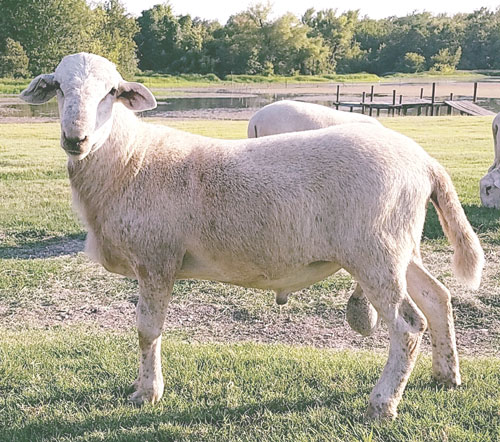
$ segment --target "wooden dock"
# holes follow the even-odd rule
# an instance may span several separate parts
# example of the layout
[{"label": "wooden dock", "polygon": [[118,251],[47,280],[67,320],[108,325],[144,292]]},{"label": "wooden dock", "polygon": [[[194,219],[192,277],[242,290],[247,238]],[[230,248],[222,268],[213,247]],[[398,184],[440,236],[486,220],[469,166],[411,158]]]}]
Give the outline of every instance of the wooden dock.
[{"label": "wooden dock", "polygon": [[334,103],[335,109],[344,108],[348,108],[351,113],[356,109],[360,109],[361,113],[372,116],[375,112],[378,117],[381,111],[386,111],[389,116],[401,115],[406,116],[410,109],[416,109],[416,115],[429,115],[434,116],[443,115],[441,109],[447,109],[446,115],[452,115],[453,109],[461,114],[459,115],[480,116],[487,116],[496,115],[495,113],[480,106],[470,101],[464,100],[449,100],[432,102],[425,99],[414,99],[411,101],[398,103],[382,102],[338,102]]},{"label": "wooden dock", "polygon": [[461,115],[482,116],[495,115],[495,113],[481,107],[477,105],[471,101],[462,100],[458,101],[446,100],[443,102],[448,106],[460,112]]},{"label": "wooden dock", "polygon": [[362,93],[361,102],[342,101],[340,95],[340,84],[336,88],[336,100],[332,103],[336,109],[343,108],[347,108],[351,112],[358,108],[362,114],[369,114],[371,117],[375,112],[378,117],[381,111],[385,111],[388,116],[403,115],[407,115],[410,110],[417,115],[422,115],[439,116],[444,108],[444,115],[453,115],[454,111],[460,113],[460,115],[481,116],[488,116],[495,115],[495,113],[476,104],[477,99],[478,83],[475,81],[473,91],[472,100],[454,100],[452,92],[447,100],[441,101],[436,101],[436,83],[432,83],[432,92],[430,98],[424,98],[424,88],[422,87],[420,91],[420,98],[414,97],[404,100],[402,94],[398,97],[396,88],[393,90],[391,102],[378,101],[374,101],[374,85],[372,85],[369,93],[365,92]]}]

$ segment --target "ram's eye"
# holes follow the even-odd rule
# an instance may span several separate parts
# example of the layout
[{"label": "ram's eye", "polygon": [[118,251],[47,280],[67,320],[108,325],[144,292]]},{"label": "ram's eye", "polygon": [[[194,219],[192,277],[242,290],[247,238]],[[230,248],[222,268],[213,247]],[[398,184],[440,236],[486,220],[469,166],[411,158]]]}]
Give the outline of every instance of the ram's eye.
[{"label": "ram's eye", "polygon": [[113,87],[109,92],[110,95],[115,96],[116,92],[116,88]]}]

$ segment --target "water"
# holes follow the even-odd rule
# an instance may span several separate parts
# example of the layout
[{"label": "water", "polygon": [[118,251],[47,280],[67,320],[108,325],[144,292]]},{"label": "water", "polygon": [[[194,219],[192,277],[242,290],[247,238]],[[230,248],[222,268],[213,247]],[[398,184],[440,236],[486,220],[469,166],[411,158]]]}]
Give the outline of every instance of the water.
[{"label": "water", "polygon": [[[144,112],[142,116],[166,118],[178,118],[237,119],[248,120],[254,112],[266,104],[282,99],[286,95],[260,95],[258,96],[230,97],[207,97],[171,98],[158,102],[158,107],[150,111]],[[35,106],[23,103],[16,103],[0,104],[0,116],[21,117],[39,117],[58,118],[58,109],[56,100],[52,100],[47,103]],[[335,96],[301,95],[291,96],[286,97],[320,104],[331,107],[334,105]],[[479,98],[477,104],[496,113],[500,112],[500,98]],[[355,97],[342,97],[346,101],[356,101]],[[459,99],[463,97],[455,97]]]}]

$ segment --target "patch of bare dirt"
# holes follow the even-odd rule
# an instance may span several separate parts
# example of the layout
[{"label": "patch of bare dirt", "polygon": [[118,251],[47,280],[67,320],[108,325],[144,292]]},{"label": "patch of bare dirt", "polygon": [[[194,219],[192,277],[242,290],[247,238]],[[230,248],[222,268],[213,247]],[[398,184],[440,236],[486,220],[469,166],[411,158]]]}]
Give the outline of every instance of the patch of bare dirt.
[{"label": "patch of bare dirt", "polygon": [[[250,310],[249,303],[253,300],[245,299],[239,304],[234,297],[225,304],[223,293],[210,302],[200,296],[174,298],[169,307],[165,324],[165,335],[173,334],[191,341],[206,342],[236,342],[249,341],[265,343],[284,343],[294,345],[307,345],[325,348],[388,349],[387,329],[382,326],[373,336],[363,337],[351,330],[345,320],[345,305],[350,294],[348,289],[334,295],[342,307],[332,307],[324,309],[305,309],[305,296],[314,296],[314,293],[302,292],[296,295],[298,304],[279,307],[273,304]],[[135,327],[135,307],[137,295],[99,297],[92,293],[97,288],[90,288],[87,293],[80,289],[63,288],[56,283],[46,301],[23,304],[7,304],[0,299],[0,324],[7,328],[29,327],[42,328],[61,326],[89,325],[112,331],[129,331]],[[450,266],[450,249],[437,251],[425,246],[423,252],[427,267],[449,287],[454,296],[453,300],[456,319],[457,343],[461,354],[478,355],[500,355],[500,292],[497,282],[500,262],[499,245],[486,248],[487,264],[480,292],[470,292],[459,285],[451,275]],[[18,250],[16,257],[29,258],[46,258],[70,256],[79,252],[83,246],[82,239],[67,239],[40,247],[35,250]],[[102,272],[96,266],[97,272],[90,270],[82,274],[82,278],[97,277],[121,279]],[[422,350],[430,352],[429,337],[426,333]],[[199,291],[203,289],[198,286],[192,286]]]},{"label": "patch of bare dirt", "polygon": [[[275,308],[266,313],[250,314],[243,309],[228,308],[224,306],[204,304],[193,302],[178,303],[174,300],[169,307],[164,328],[164,336],[171,334],[196,342],[238,342],[281,343],[322,348],[353,349],[372,349],[383,350],[388,348],[389,342],[386,328],[382,326],[375,334],[369,337],[363,337],[350,329],[344,318],[344,311],[340,311],[328,318],[315,315],[296,316],[288,314],[285,307],[280,311]],[[129,331],[135,327],[135,303],[130,301],[118,301],[108,305],[90,304],[65,308],[51,305],[12,312],[0,304],[0,316],[3,326],[9,328],[17,328],[23,325],[38,328],[50,328],[56,326],[92,325],[106,330],[119,331]],[[460,353],[470,355],[498,355],[500,340],[499,334],[493,335],[489,329],[466,329],[458,328],[457,333],[457,343]],[[425,352],[431,352],[429,338],[426,333],[422,347]]]}]

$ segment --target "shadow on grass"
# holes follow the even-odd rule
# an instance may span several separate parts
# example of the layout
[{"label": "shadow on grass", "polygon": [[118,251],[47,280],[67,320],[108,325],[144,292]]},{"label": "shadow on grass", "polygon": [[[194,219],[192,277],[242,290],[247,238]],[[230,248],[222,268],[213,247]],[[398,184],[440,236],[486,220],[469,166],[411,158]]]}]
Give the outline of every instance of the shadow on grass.
[{"label": "shadow on grass", "polygon": [[[19,428],[0,430],[0,438],[11,441],[26,440],[50,440],[54,437],[64,437],[75,438],[87,436],[90,441],[92,432],[108,434],[109,440],[120,441],[137,440],[138,431],[142,440],[185,440],[187,436],[196,436],[196,427],[209,425],[218,430],[229,424],[239,427],[242,431],[244,427],[261,425],[265,415],[270,412],[274,415],[286,415],[292,413],[309,413],[313,410],[327,407],[335,411],[345,420],[349,420],[351,425],[364,424],[363,412],[357,413],[353,411],[352,405],[359,397],[360,392],[348,393],[338,389],[320,400],[308,398],[299,398],[293,401],[286,398],[250,403],[234,407],[221,403],[204,406],[193,406],[186,410],[177,411],[174,406],[161,408],[148,405],[138,409],[138,413],[125,412],[117,406],[116,415],[108,408],[104,415],[86,416],[82,419],[75,420],[73,415],[66,418],[41,419]],[[122,403],[123,390],[116,391],[116,403]],[[82,409],[88,409],[88,399],[77,395],[82,400]],[[56,403],[58,398],[50,398],[50,403]],[[144,437],[148,434],[152,439]],[[133,410],[137,409],[127,404]]]},{"label": "shadow on grass", "polygon": [[[464,205],[463,207],[467,217],[474,229],[479,234],[487,234],[492,242],[500,242],[500,210],[477,206]],[[429,205],[426,220],[424,227],[423,238],[433,240],[446,238],[439,222],[435,208],[431,205]]]},{"label": "shadow on grass", "polygon": [[[0,247],[0,259],[32,259],[49,258],[67,255],[73,255],[84,250],[85,233],[78,233],[58,237],[26,242],[22,245],[14,247]],[[500,210],[476,206],[464,206],[464,210],[470,222],[478,234],[487,234],[490,242],[500,243]],[[444,239],[445,237],[437,216],[437,214],[433,206],[429,204],[423,235],[423,239],[435,240]]]},{"label": "shadow on grass", "polygon": [[0,247],[0,259],[39,259],[56,257],[66,255],[73,255],[84,250],[84,246],[85,234],[72,234],[63,236],[36,241],[26,243],[22,245],[14,247]]}]

